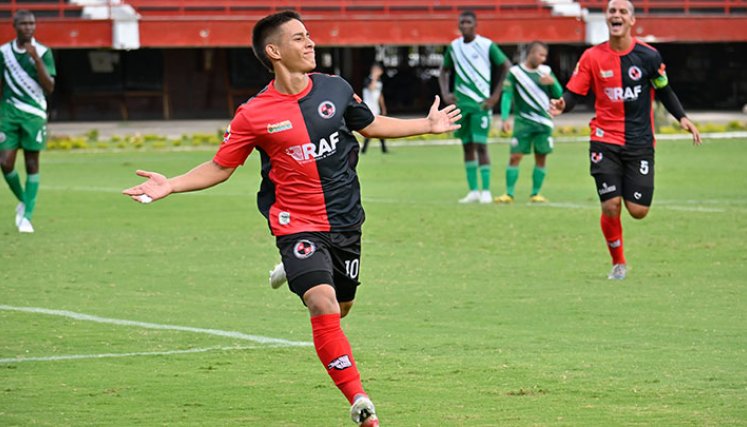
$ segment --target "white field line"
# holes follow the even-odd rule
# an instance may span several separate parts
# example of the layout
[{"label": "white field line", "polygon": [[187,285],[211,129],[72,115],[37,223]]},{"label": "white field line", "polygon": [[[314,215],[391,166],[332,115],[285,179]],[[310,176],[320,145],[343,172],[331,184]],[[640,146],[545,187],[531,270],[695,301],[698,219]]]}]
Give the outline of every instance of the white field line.
[{"label": "white field line", "polygon": [[[70,355],[35,357],[0,358],[0,364],[8,364],[26,362],[63,361],[68,360],[98,359],[105,358],[117,358],[143,356],[155,356],[184,354],[201,353],[213,351],[224,351],[243,350],[265,348],[269,347],[256,345],[254,346],[245,346],[223,347],[219,346],[211,347],[180,350],[149,352],[113,353],[92,354]],[[279,346],[268,346],[271,347],[281,347]]]},{"label": "white field line", "polygon": [[190,327],[186,326],[170,325],[118,319],[108,318],[91,315],[64,310],[56,310],[34,307],[20,307],[4,305],[0,305],[0,310],[52,315],[66,317],[78,320],[117,325],[124,326],[131,326],[149,329],[168,330],[205,334],[254,342],[261,344],[290,347],[297,346],[312,346],[311,342],[292,341],[276,338],[254,335],[245,334],[240,332]]}]

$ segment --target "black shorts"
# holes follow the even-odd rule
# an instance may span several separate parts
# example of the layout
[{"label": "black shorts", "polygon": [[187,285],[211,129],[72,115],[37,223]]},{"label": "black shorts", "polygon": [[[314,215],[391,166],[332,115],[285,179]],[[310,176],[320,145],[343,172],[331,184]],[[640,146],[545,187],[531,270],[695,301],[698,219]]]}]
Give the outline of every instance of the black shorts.
[{"label": "black shorts", "polygon": [[590,173],[595,179],[599,199],[603,202],[612,198],[621,196],[627,201],[645,206],[651,206],[654,190],[654,147],[630,147],[591,141],[590,146]]},{"label": "black shorts", "polygon": [[312,288],[321,284],[329,284],[335,288],[338,302],[352,301],[355,297],[357,287],[360,283],[358,280],[360,268],[361,231],[350,231],[348,232],[305,232],[277,237],[276,241],[286,273],[291,290],[303,299],[303,295]]}]

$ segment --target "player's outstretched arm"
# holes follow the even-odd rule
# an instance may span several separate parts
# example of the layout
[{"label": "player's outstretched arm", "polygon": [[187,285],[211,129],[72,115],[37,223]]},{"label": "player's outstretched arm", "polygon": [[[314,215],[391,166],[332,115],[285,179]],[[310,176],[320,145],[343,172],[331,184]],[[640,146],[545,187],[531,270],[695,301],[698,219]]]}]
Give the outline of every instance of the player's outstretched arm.
[{"label": "player's outstretched arm", "polygon": [[186,173],[169,179],[158,173],[140,170],[136,171],[137,176],[138,175],[149,179],[139,185],[123,190],[122,193],[141,203],[149,203],[166,197],[172,193],[195,191],[211,187],[228,179],[236,168],[227,168],[219,165],[213,161],[208,161],[198,166]]},{"label": "player's outstretched arm", "polygon": [[440,102],[439,96],[435,96],[434,101],[426,118],[414,119],[399,119],[386,116],[377,116],[372,123],[359,131],[364,137],[371,138],[396,138],[431,133],[436,134],[453,131],[462,127],[457,123],[461,118],[461,114],[459,109],[454,105],[449,105],[442,109],[438,109]]}]

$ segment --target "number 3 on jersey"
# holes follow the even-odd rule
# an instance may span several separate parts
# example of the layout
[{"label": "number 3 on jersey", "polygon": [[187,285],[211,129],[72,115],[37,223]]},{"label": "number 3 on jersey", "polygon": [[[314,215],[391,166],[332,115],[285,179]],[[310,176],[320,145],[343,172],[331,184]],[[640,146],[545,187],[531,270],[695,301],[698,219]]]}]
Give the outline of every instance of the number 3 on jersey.
[{"label": "number 3 on jersey", "polygon": [[482,118],[481,116],[481,129],[487,129],[489,124],[489,119],[487,116],[483,116]]},{"label": "number 3 on jersey", "polygon": [[356,279],[359,273],[359,259],[354,259],[352,260],[346,260],[345,263],[345,267],[347,276],[352,279]]}]

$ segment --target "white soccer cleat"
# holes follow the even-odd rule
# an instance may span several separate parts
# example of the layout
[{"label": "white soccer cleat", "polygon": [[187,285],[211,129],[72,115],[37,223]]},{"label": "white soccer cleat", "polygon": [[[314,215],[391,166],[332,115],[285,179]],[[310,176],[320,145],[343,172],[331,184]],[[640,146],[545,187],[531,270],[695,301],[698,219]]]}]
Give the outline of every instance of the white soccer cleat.
[{"label": "white soccer cleat", "polygon": [[16,211],[15,219],[15,223],[17,227],[20,225],[22,219],[23,219],[25,212],[25,203],[21,202],[16,206],[15,213]]},{"label": "white soccer cleat", "polygon": [[283,263],[278,263],[269,273],[269,283],[272,289],[276,289],[283,285],[287,280],[286,274]]},{"label": "white soccer cleat", "polygon": [[626,278],[627,268],[626,264],[614,264],[612,269],[608,275],[608,279],[613,280],[622,280]]},{"label": "white soccer cleat", "polygon": [[459,200],[459,203],[463,204],[470,203],[476,203],[480,201],[481,197],[480,192],[475,190],[476,191],[471,191],[463,198]]},{"label": "white soccer cleat", "polygon": [[492,204],[493,202],[493,197],[490,191],[488,190],[483,190],[480,195],[480,198],[479,203],[484,204]]},{"label": "white soccer cleat", "polygon": [[24,233],[34,233],[34,229],[29,219],[22,217],[22,218],[19,224],[18,223],[18,228],[19,232]]},{"label": "white soccer cleat", "polygon": [[379,423],[373,402],[367,397],[361,395],[356,398],[350,410],[350,414],[353,421],[360,427],[378,427]]}]

